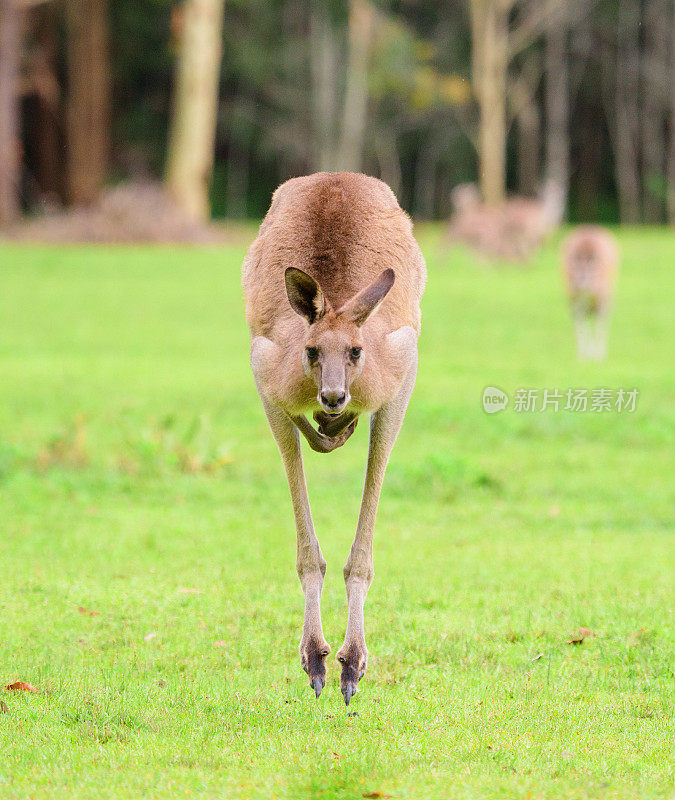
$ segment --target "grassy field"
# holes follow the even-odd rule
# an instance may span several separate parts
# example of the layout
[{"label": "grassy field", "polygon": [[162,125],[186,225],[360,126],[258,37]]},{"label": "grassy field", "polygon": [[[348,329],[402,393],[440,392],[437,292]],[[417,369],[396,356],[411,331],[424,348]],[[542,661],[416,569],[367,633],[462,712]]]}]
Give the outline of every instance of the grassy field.
[{"label": "grassy field", "polygon": [[[340,692],[338,664],[329,656],[329,683],[317,702],[297,659],[303,603],[295,571],[295,536],[285,478],[251,379],[239,279],[245,245],[214,249],[0,247],[0,682],[29,681],[37,693],[0,692],[0,798],[361,798],[672,798],[673,578],[672,339],[674,235],[663,231],[622,232],[623,261],[607,362],[577,364],[553,242],[532,270],[479,270],[465,252],[443,253],[432,227],[419,235],[429,263],[418,384],[388,472],[376,533],[376,577],[366,606],[369,670],[347,714]],[[317,530],[328,565],[324,595],[324,630],[335,654],[345,633],[346,611],[342,573],[358,514],[368,429],[363,423],[346,446],[330,456],[305,454]],[[637,411],[516,413],[512,405],[516,389],[638,388]],[[486,385],[501,387],[513,398],[507,411],[487,416],[480,401]],[[582,625],[595,633],[576,646],[567,642]]]}]

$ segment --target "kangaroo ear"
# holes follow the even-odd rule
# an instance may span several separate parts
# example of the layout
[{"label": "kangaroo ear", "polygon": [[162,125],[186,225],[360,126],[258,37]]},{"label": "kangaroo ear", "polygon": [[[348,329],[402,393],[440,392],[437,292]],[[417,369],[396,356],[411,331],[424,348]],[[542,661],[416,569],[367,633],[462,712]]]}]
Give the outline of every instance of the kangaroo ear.
[{"label": "kangaroo ear", "polygon": [[389,268],[382,272],[374,282],[351,298],[337,313],[346,316],[358,326],[362,326],[368,318],[378,307],[394,284],[395,274],[393,269]]},{"label": "kangaroo ear", "polygon": [[285,285],[290,304],[294,311],[307,319],[310,325],[322,318],[326,312],[326,301],[323,293],[317,282],[308,274],[298,269],[290,267],[285,270]]}]

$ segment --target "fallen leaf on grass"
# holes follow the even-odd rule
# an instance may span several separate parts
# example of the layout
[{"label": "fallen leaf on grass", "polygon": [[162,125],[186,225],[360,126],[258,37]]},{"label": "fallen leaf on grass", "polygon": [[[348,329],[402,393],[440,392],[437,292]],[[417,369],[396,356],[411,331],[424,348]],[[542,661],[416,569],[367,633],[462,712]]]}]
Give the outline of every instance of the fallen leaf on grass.
[{"label": "fallen leaf on grass", "polygon": [[143,637],[145,642],[149,642],[150,641],[156,637],[156,633],[152,632],[154,633],[150,633]]},{"label": "fallen leaf on grass", "polygon": [[370,793],[364,793],[363,796],[365,798],[389,798],[392,796],[379,791],[375,791]]},{"label": "fallen leaf on grass", "polygon": [[100,612],[95,611],[86,609],[85,607],[79,606],[78,605],[78,609],[79,613],[83,614],[88,615],[91,617],[95,616],[100,615]]},{"label": "fallen leaf on grass", "polygon": [[591,629],[583,627],[580,627],[577,631],[571,634],[567,642],[569,644],[580,645],[587,638],[595,637],[595,633]]},{"label": "fallen leaf on grass", "polygon": [[216,640],[213,646],[216,647],[223,647],[227,646],[227,642],[224,640]]},{"label": "fallen leaf on grass", "polygon": [[22,691],[34,693],[38,690],[33,686],[23,681],[18,681],[8,685],[4,688],[8,691]]},{"label": "fallen leaf on grass", "polygon": [[177,590],[178,593],[185,594],[199,594],[203,593],[203,591],[196,588],[188,587],[182,587]]},{"label": "fallen leaf on grass", "polygon": [[9,709],[7,705],[4,701],[0,701],[0,713],[4,713],[5,714],[9,713]]}]

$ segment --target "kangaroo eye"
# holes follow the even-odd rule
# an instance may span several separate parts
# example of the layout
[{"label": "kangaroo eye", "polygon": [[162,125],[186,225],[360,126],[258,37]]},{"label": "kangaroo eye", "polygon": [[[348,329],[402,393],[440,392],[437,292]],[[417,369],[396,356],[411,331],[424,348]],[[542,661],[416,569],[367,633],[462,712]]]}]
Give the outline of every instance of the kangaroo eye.
[{"label": "kangaroo eye", "polygon": [[314,347],[307,347],[305,351],[308,359],[311,361],[315,361],[318,357],[318,349]]},{"label": "kangaroo eye", "polygon": [[360,347],[353,347],[350,351],[350,356],[355,360],[359,358],[363,349]]}]

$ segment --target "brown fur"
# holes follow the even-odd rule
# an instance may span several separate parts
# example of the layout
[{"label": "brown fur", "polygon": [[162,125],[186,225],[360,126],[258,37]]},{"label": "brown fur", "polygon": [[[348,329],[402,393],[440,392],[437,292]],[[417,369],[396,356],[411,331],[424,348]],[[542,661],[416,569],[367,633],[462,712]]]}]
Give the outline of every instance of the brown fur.
[{"label": "brown fur", "polygon": [[[337,310],[374,280],[387,267],[395,271],[395,283],[375,315],[366,322],[361,331],[364,349],[368,352],[363,371],[352,388],[353,403],[360,410],[374,410],[386,399],[403,377],[382,346],[385,334],[408,324],[419,334],[421,320],[419,306],[426,279],[426,268],[408,217],[400,208],[390,188],[377,179],[354,173],[320,173],[290,180],[276,190],[270,208],[244,261],[242,280],[246,305],[246,317],[252,336],[262,335],[277,343],[283,350],[284,365],[262,380],[266,389],[281,404],[298,412],[316,408],[316,389],[304,375],[301,354],[306,342],[308,324],[290,307],[284,286],[284,273],[287,267],[295,267],[312,276],[322,288],[332,309]],[[332,315],[322,325],[354,333],[349,322]]]},{"label": "brown fur", "polygon": [[601,313],[607,309],[611,302],[619,258],[616,240],[608,231],[598,226],[587,225],[578,227],[563,243],[563,272],[571,303],[583,302],[587,304],[590,313]]}]

